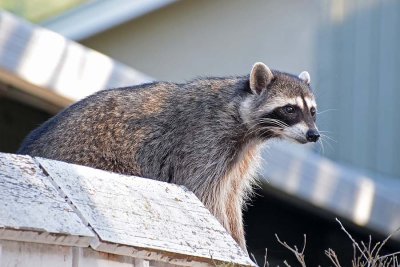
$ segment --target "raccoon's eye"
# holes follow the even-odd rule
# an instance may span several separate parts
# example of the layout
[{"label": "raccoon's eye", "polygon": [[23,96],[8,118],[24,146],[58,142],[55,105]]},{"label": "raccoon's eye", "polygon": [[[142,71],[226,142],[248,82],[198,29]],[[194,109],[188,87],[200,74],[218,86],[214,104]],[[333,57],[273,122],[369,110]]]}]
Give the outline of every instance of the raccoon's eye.
[{"label": "raccoon's eye", "polygon": [[295,112],[295,108],[293,106],[289,105],[288,105],[284,107],[285,112],[286,112],[291,114]]},{"label": "raccoon's eye", "polygon": [[316,110],[313,106],[310,110],[311,116],[313,116],[313,118],[316,114]]}]

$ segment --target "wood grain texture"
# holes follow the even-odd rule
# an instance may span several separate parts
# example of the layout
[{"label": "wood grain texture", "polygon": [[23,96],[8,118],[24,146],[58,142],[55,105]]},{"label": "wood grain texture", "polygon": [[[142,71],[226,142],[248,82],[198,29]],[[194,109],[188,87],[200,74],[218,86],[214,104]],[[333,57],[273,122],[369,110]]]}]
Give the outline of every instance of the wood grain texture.
[{"label": "wood grain texture", "polygon": [[73,257],[71,251],[71,247],[65,246],[33,243],[27,242],[21,242],[0,240],[0,245],[2,248],[2,254],[0,258],[0,266],[9,267],[47,267],[51,266],[64,267],[73,267],[72,263]]},{"label": "wood grain texture", "polygon": [[212,259],[218,262],[230,262],[242,265],[249,265],[253,264],[232,238],[196,197],[184,188],[175,185],[137,177],[125,176],[81,166],[37,158],[38,162],[59,186],[81,215],[90,225],[100,239],[90,245],[97,250],[111,253],[167,262],[180,265],[197,266],[203,261],[206,266],[212,263]]},{"label": "wood grain texture", "polygon": [[[42,265],[40,253],[44,257],[48,257],[45,251],[32,243],[31,248],[22,241],[80,247],[92,247],[85,250],[76,248],[57,259],[55,252],[54,260],[72,255],[72,266],[95,265],[108,265],[107,261],[116,257],[115,266],[150,265],[149,259],[155,266],[210,266],[215,262],[233,263],[249,267],[253,264],[231,237],[196,197],[184,188],[175,185],[137,177],[124,176],[86,167],[38,158],[34,159],[28,156],[0,153],[0,230],[0,243],[4,253],[4,243],[9,247],[8,258],[14,261],[20,251],[34,251],[30,257],[38,259],[38,266]],[[24,263],[15,266],[28,266]],[[13,241],[12,245],[5,240]]]},{"label": "wood grain texture", "polygon": [[0,240],[0,246],[2,253],[0,256],[0,266],[5,267],[51,267],[55,266],[60,267],[134,267],[135,258],[117,255],[95,251],[91,248],[73,247],[49,244],[43,244],[26,242],[14,241]]},{"label": "wood grain texture", "polygon": [[96,251],[90,248],[73,248],[73,255],[74,265],[71,267],[130,267],[134,267],[135,259],[131,257],[112,254],[101,252]]},{"label": "wood grain texture", "polygon": [[20,240],[25,241],[82,246],[87,246],[95,235],[83,224],[81,220],[61,196],[33,159],[28,156],[20,156],[9,154],[0,153],[0,239]]}]

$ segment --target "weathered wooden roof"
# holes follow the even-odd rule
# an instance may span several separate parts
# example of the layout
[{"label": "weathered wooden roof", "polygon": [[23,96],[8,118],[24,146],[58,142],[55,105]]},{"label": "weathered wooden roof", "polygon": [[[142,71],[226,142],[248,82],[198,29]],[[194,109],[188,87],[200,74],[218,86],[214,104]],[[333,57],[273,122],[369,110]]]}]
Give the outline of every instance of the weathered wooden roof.
[{"label": "weathered wooden roof", "polygon": [[175,185],[137,177],[125,176],[81,166],[39,158],[10,154],[0,153],[0,217],[0,239],[78,246],[88,246],[98,251],[182,265],[213,265],[213,261],[237,264],[247,266],[254,265],[226,231],[195,196],[194,194],[182,187]]},{"label": "weathered wooden roof", "polygon": [[19,240],[27,240],[46,243],[65,244],[83,246],[88,246],[94,235],[90,229],[83,224],[80,218],[66,201],[62,198],[50,179],[46,176],[35,161],[31,158],[27,156],[20,156],[0,153],[0,238],[4,239]]}]

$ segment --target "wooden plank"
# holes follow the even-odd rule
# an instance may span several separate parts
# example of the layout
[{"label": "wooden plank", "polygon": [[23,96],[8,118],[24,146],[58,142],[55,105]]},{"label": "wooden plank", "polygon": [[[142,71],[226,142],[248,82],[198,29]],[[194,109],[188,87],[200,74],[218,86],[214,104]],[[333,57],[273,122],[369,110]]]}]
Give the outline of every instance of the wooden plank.
[{"label": "wooden plank", "polygon": [[197,266],[203,262],[206,266],[212,263],[212,258],[217,262],[228,262],[248,266],[253,264],[232,238],[196,197],[195,195],[182,187],[170,184],[142,178],[125,176],[81,166],[37,158],[41,165],[58,185],[99,237],[99,240],[92,242],[91,246],[97,250],[107,252],[150,260],[156,260],[180,265]]},{"label": "wooden plank", "polygon": [[134,267],[134,263],[135,259],[131,257],[118,255],[107,253],[96,251],[90,248],[73,248],[73,263],[72,267]]},{"label": "wooden plank", "polygon": [[151,78],[120,63],[113,61],[111,58],[66,39],[60,35],[21,20],[6,12],[0,10],[0,78],[3,82],[58,106],[63,107],[94,92],[104,89],[132,85],[150,81]]},{"label": "wooden plank", "polygon": [[39,167],[29,156],[24,156],[0,153],[0,239],[18,240],[34,242],[80,246],[88,246],[94,236],[92,232],[86,227],[72,209],[60,195],[56,189]]},{"label": "wooden plank", "polygon": [[134,266],[137,267],[149,267],[149,261],[148,261],[141,259],[135,259]]},{"label": "wooden plank", "polygon": [[29,267],[33,266],[38,267],[58,266],[63,267],[178,267],[178,265],[172,265],[159,262],[152,262],[152,266],[147,260],[137,259],[131,257],[118,255],[96,251],[90,248],[59,246],[54,245],[12,241],[0,240],[0,266]]},{"label": "wooden plank", "polygon": [[4,240],[0,240],[0,244],[2,248],[2,255],[0,258],[0,266],[27,267],[47,267],[51,266],[64,267],[72,267],[72,258],[71,247],[54,245],[43,244],[24,242],[8,241]]},{"label": "wooden plank", "polygon": [[[151,261],[149,262],[150,266],[151,267],[180,267],[180,265],[171,264],[163,262],[155,261]],[[215,265],[213,266],[215,267]]]}]

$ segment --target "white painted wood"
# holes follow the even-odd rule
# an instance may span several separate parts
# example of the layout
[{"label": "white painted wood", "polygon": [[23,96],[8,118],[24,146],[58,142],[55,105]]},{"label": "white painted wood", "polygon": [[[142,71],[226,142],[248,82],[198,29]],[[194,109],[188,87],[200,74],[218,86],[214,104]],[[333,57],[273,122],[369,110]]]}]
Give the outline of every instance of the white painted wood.
[{"label": "white painted wood", "polygon": [[99,90],[124,86],[129,86],[149,81],[151,78],[120,63],[98,52],[66,39],[60,35],[22,20],[4,11],[0,11],[0,78],[2,82],[16,87],[34,96],[52,103],[60,108],[70,104],[74,101],[82,98]]},{"label": "white painted wood", "polygon": [[129,267],[133,267],[135,259],[131,257],[112,254],[101,252],[96,251],[90,248],[73,248],[73,263],[72,267]]},{"label": "white painted wood", "polygon": [[37,158],[40,164],[58,185],[99,237],[99,240],[93,241],[91,245],[95,250],[145,259],[162,261],[180,265],[197,266],[202,262],[206,265],[212,264],[211,258],[218,262],[232,262],[236,264],[247,265],[253,264],[232,238],[196,197],[194,194],[181,187],[175,185],[142,178],[125,176],[81,166]]},{"label": "white painted wood", "polygon": [[2,248],[2,254],[0,258],[0,267],[50,267],[54,266],[61,267],[72,267],[72,254],[71,247],[45,244],[0,240],[0,244]]},{"label": "white painted wood", "polygon": [[[149,262],[150,266],[151,267],[178,267],[181,265],[177,265],[163,262],[155,261],[151,261]],[[215,267],[215,265],[213,266]]]},{"label": "white painted wood", "polygon": [[24,156],[0,153],[0,239],[18,240],[35,242],[81,246],[88,246],[94,235],[82,222],[72,209],[60,195],[52,184],[39,167],[29,156]]},{"label": "white painted wood", "polygon": [[[98,240],[97,242],[92,242],[91,247],[98,251],[102,251],[115,254],[122,255],[130,256],[135,258],[146,259],[158,264],[151,266],[157,266],[159,265],[164,266],[164,265],[160,263],[169,263],[165,266],[185,266],[200,267],[205,267],[214,266],[212,258],[214,259],[214,257],[208,256],[210,258],[203,258],[195,256],[191,254],[184,254],[172,253],[169,251],[165,251],[158,249],[154,250],[150,249],[121,244],[117,245],[114,243],[110,243]],[[228,261],[215,260],[216,263],[229,264],[234,264],[235,260],[234,258]],[[249,264],[241,264],[241,266],[249,266]]]},{"label": "white painted wood", "polygon": [[6,267],[10,266],[17,267],[51,267],[55,266],[60,267],[134,267],[135,258],[95,251],[90,248],[73,247],[56,245],[34,243],[3,240],[0,240],[0,246],[2,253],[0,256],[0,267]]},{"label": "white painted wood", "polygon": [[134,264],[135,267],[149,267],[149,261],[141,259],[135,259]]}]

